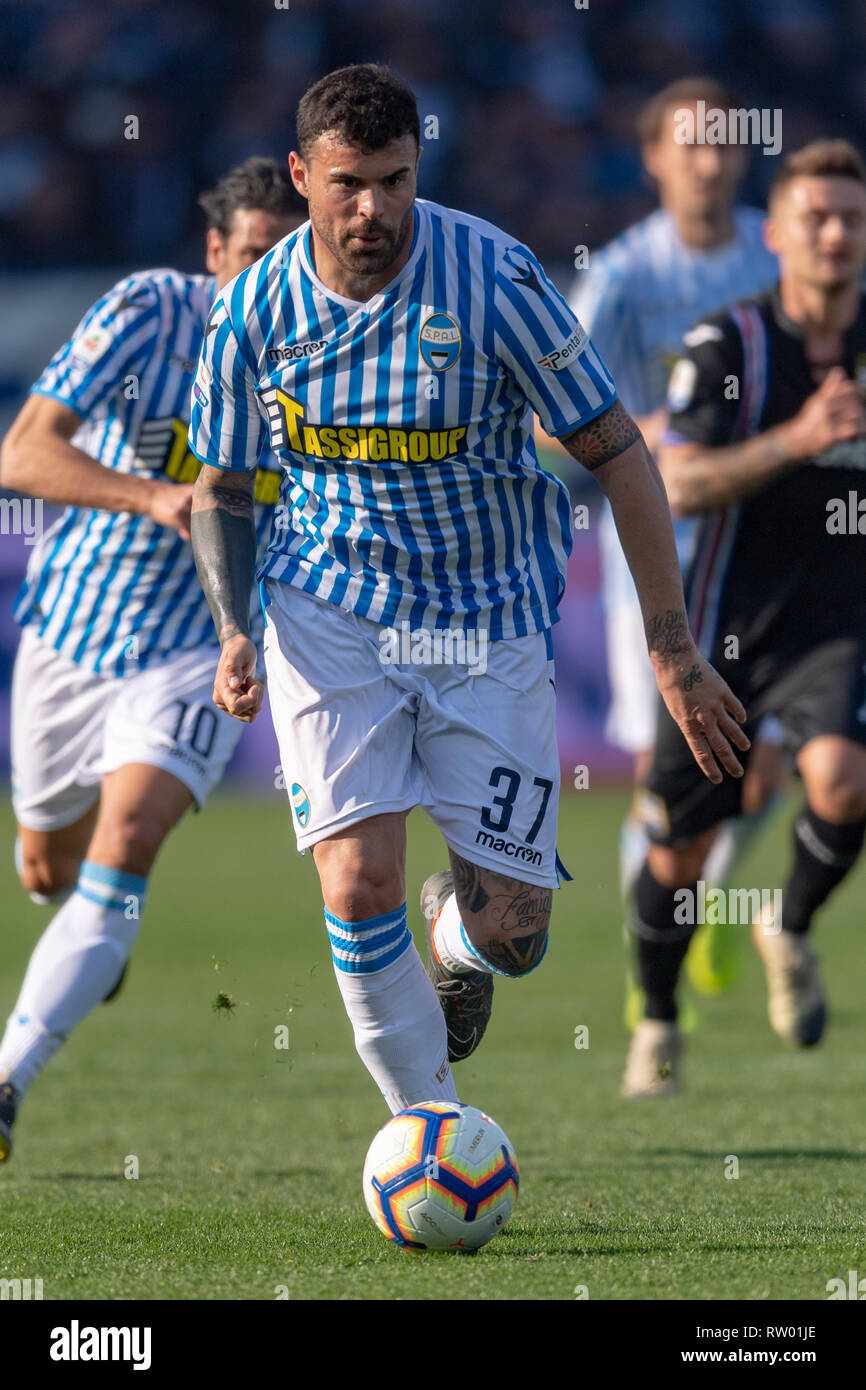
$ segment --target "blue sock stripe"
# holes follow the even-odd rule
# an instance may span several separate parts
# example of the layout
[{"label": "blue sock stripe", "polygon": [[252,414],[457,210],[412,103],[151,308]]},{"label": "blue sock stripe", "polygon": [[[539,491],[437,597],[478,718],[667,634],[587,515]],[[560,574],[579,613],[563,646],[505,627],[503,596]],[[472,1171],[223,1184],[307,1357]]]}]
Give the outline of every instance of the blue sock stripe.
[{"label": "blue sock stripe", "polygon": [[361,922],[344,922],[326,910],[324,914],[334,965],[339,971],[349,974],[371,974],[381,971],[398,959],[412,945],[412,938],[406,923],[406,904],[399,909]]},{"label": "blue sock stripe", "polygon": [[335,968],[343,973],[355,975],[362,975],[378,973],[398,960],[412,946],[412,938],[407,929],[393,946],[384,948],[383,953],[361,958],[353,956],[345,958],[343,953],[332,949],[332,956]]},{"label": "blue sock stripe", "polygon": [[380,933],[372,939],[356,940],[341,937],[330,931],[328,933],[332,951],[337,951],[348,956],[361,957],[379,954],[383,948],[392,944],[406,935],[409,930],[404,922]]},{"label": "blue sock stripe", "polygon": [[389,924],[405,921],[407,906],[405,902],[401,907],[389,913],[359,922],[346,922],[331,914],[325,908],[324,915],[327,924],[351,936],[358,936]]},{"label": "blue sock stripe", "polygon": [[82,863],[80,870],[80,878],[86,878],[92,884],[103,884],[124,893],[133,893],[142,897],[146,891],[148,882],[147,878],[129,873],[125,871],[109,868],[93,861],[86,861]]}]

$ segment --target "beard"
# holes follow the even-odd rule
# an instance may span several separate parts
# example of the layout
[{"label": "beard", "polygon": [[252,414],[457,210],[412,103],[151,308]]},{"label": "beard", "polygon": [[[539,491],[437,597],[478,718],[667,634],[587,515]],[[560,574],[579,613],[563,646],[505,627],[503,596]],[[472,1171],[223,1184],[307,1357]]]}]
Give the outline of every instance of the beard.
[{"label": "beard", "polygon": [[[413,207],[408,209],[399,227],[395,230],[376,221],[368,221],[337,231],[332,223],[319,221],[311,205],[311,218],[317,233],[341,266],[359,276],[369,276],[383,273],[397,260],[404,248],[412,225]],[[381,243],[373,247],[365,247],[353,239],[358,235],[382,237]]]}]

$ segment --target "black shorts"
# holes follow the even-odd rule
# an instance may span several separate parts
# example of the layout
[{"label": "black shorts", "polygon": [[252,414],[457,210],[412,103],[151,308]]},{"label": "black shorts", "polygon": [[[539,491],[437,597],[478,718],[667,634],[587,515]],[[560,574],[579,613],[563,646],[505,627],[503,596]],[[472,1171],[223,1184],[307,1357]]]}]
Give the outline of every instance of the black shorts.
[{"label": "black shorts", "polygon": [[[774,714],[783,726],[787,746],[795,752],[816,736],[837,735],[866,746],[866,635],[836,638],[812,647],[802,656],[763,654],[747,663],[724,659],[722,651],[713,654],[712,662],[748,711],[745,731],[753,743],[762,719]],[[675,847],[686,844],[721,821],[740,813],[743,781],[724,772],[721,784],[712,784],[700,770],[678,726],[660,700],[653,764],[645,788],[638,793],[639,815],[653,843]],[[745,769],[750,755],[735,750]]]}]

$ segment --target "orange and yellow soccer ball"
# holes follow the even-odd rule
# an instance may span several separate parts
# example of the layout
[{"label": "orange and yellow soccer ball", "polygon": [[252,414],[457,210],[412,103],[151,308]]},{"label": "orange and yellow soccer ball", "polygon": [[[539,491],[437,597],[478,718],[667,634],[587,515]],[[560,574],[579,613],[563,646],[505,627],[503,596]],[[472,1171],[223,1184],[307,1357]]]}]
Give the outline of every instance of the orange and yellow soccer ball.
[{"label": "orange and yellow soccer ball", "polygon": [[456,1102],[425,1102],[413,1106],[392,1117],[373,1139],[364,1166],[363,1187],[367,1207],[376,1225],[389,1240],[406,1248],[436,1250],[477,1250],[505,1227],[518,1197],[519,1171],[513,1148],[500,1126],[479,1109]]}]

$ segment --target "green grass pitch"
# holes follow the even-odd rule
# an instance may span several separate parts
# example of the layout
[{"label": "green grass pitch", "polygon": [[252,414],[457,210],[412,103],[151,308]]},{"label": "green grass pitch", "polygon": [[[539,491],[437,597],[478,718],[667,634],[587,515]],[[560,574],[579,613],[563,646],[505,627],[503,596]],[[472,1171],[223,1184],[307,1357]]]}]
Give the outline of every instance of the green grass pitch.
[{"label": "green grass pitch", "polygon": [[[0,1176],[0,1277],[42,1277],[45,1298],[176,1299],[312,1299],[572,1299],[581,1285],[592,1299],[825,1299],[828,1279],[866,1268],[862,1186],[866,1153],[863,868],[851,876],[825,912],[817,934],[833,1010],[826,1043],[810,1053],[788,1052],[767,1026],[762,973],[750,951],[737,989],[700,1005],[700,1023],[689,1039],[685,1094],[670,1102],[622,1103],[617,1092],[627,1039],[622,1026],[623,958],[615,882],[617,828],[626,797],[595,790],[570,796],[562,807],[559,848],[575,879],[556,897],[553,942],[544,967],[527,980],[497,983],[493,1020],[481,1050],[456,1071],[461,1098],[487,1109],[509,1133],[521,1163],[521,1197],[509,1227],[475,1258],[403,1253],[382,1240],[364,1209],[359,1180],[367,1144],[388,1114],[355,1053],[332,973],[312,861],[296,854],[285,800],[247,801],[224,794],[173,834],[155,871],[141,935],[123,994],[86,1021],[36,1084],[20,1112],[15,1155]],[[0,1014],[9,1012],[31,945],[49,913],[31,906],[13,876],[11,814],[5,813],[0,879],[4,913]],[[410,820],[409,897],[412,927],[423,936],[416,896],[424,876],[443,863],[442,841],[418,811]],[[782,885],[792,802],[738,874],[742,885]],[[237,1005],[227,1014],[212,1009],[220,992]],[[575,1028],[589,1029],[589,1048],[575,1049]],[[273,1045],[280,1027],[290,1030],[288,1051]]]}]

